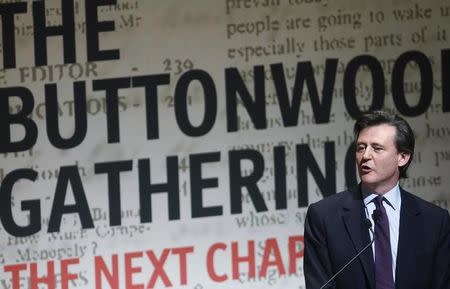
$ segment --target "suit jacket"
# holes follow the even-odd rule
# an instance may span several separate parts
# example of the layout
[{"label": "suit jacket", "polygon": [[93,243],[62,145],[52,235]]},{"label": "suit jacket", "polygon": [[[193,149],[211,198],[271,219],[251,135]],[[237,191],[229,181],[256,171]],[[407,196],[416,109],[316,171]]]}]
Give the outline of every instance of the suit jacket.
[{"label": "suit jacket", "polygon": [[[309,206],[305,223],[305,240],[304,269],[306,289],[318,289],[371,241],[364,208],[360,186],[331,196]],[[450,219],[448,211],[425,201],[401,189],[401,205],[399,235],[395,285],[396,289],[450,289]],[[372,249],[370,245],[359,257],[344,270],[325,288],[344,289],[375,289],[374,262]]]}]

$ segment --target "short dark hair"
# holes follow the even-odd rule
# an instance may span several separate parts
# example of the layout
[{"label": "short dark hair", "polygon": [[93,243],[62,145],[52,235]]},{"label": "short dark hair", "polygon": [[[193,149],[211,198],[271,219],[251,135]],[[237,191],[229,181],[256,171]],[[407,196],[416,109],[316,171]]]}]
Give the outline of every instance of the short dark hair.
[{"label": "short dark hair", "polygon": [[400,178],[407,178],[407,170],[413,158],[415,143],[415,137],[413,132],[411,128],[408,123],[404,119],[397,115],[384,111],[377,110],[363,114],[358,118],[354,126],[354,136],[356,141],[361,131],[366,128],[383,124],[386,124],[395,127],[396,131],[395,142],[396,149],[400,152],[406,153],[410,154],[410,158],[407,164],[401,167],[400,168]]}]

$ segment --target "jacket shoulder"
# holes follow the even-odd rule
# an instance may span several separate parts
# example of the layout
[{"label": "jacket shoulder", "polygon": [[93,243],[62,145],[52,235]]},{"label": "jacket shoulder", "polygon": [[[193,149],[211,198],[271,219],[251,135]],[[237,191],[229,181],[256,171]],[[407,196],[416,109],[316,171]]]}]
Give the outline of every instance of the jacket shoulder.
[{"label": "jacket shoulder", "polygon": [[426,215],[430,215],[432,217],[444,216],[448,216],[449,212],[445,209],[438,206],[437,205],[423,199],[403,189],[402,188],[402,193],[403,195],[401,200],[406,199],[408,203],[412,203],[415,204],[417,210],[421,213]]},{"label": "jacket shoulder", "polygon": [[346,202],[354,197],[355,193],[353,190],[346,190],[340,192],[324,198],[310,205],[310,208],[320,211],[332,211],[342,207]]}]

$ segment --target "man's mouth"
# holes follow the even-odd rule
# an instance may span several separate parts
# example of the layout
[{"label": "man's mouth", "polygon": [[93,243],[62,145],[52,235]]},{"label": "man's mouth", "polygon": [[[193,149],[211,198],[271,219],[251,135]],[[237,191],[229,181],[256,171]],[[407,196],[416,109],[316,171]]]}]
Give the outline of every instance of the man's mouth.
[{"label": "man's mouth", "polygon": [[372,171],[372,168],[369,166],[365,164],[361,164],[363,165],[360,165],[360,169],[361,173],[366,174]]}]

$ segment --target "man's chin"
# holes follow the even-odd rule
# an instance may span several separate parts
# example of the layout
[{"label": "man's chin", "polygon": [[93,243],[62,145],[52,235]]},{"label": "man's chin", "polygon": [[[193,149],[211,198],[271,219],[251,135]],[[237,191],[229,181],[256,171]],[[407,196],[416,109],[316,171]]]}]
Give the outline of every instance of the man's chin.
[{"label": "man's chin", "polygon": [[365,179],[368,180],[373,177],[372,171],[368,172],[360,171],[358,171],[360,179],[363,180]]},{"label": "man's chin", "polygon": [[374,186],[377,182],[377,180],[376,179],[372,177],[367,174],[360,176],[361,182],[365,185],[369,187],[370,187]]}]

